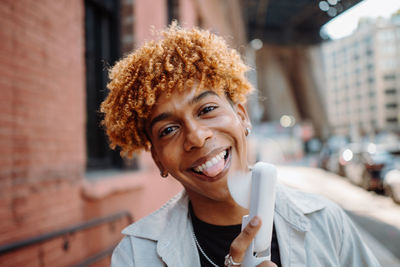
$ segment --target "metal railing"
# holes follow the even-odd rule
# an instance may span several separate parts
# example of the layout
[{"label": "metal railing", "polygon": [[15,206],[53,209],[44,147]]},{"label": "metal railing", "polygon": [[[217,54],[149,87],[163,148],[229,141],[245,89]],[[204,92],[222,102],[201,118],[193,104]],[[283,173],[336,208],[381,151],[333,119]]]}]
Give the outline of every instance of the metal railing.
[{"label": "metal railing", "polygon": [[[80,223],[58,230],[43,234],[30,238],[6,244],[0,246],[0,255],[1,255],[24,248],[26,247],[43,243],[53,239],[65,236],[66,237],[75,233],[104,224],[119,220],[120,219],[126,217],[130,225],[133,221],[132,215],[127,211],[123,211],[117,213],[102,217],[89,220],[85,222]],[[86,259],[81,263],[80,263],[75,266],[86,266],[112,253],[112,251],[115,245],[114,245]],[[65,238],[63,249],[68,251],[69,243],[68,238]]]}]

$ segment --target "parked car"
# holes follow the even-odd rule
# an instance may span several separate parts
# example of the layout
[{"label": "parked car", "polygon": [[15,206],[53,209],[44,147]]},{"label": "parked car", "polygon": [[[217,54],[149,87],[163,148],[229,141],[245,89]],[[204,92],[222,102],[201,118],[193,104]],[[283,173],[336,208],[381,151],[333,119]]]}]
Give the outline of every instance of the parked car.
[{"label": "parked car", "polygon": [[396,151],[391,151],[391,154],[394,155],[394,160],[393,165],[387,168],[387,171],[384,176],[383,186],[384,188],[385,194],[391,197],[395,203],[396,203],[400,204],[400,150],[394,150]]},{"label": "parked car", "polygon": [[364,167],[364,162],[362,158],[363,151],[355,150],[357,149],[345,148],[340,155],[340,156],[343,162],[343,172],[344,176],[348,178],[353,184],[360,186],[362,186],[363,182],[362,179],[365,166]]},{"label": "parked car", "polygon": [[394,156],[390,153],[386,151],[378,151],[374,153],[367,153],[369,152],[363,154],[365,167],[362,178],[362,187],[368,190],[373,190],[383,192],[384,186],[383,188],[383,183],[385,175],[388,171],[393,168]]},{"label": "parked car", "polygon": [[327,170],[333,173],[337,174],[341,176],[345,176],[344,169],[345,162],[343,158],[343,152],[344,151],[340,150],[333,153],[332,153],[327,162]]},{"label": "parked car", "polygon": [[332,136],[325,142],[320,152],[318,162],[318,166],[321,168],[340,175],[343,175],[343,171],[342,164],[340,164],[341,158],[341,151],[348,143],[348,138],[345,136]]},{"label": "parked car", "polygon": [[371,146],[370,144],[355,144],[345,149],[342,153],[342,157],[344,161],[344,174],[351,182],[368,190],[372,190],[383,194],[383,183],[384,177],[387,171],[393,168],[394,156],[386,150],[377,150],[375,145]]},{"label": "parked car", "polygon": [[387,172],[384,178],[384,186],[385,194],[391,197],[395,203],[396,203],[400,204],[400,170],[398,169],[394,169]]}]

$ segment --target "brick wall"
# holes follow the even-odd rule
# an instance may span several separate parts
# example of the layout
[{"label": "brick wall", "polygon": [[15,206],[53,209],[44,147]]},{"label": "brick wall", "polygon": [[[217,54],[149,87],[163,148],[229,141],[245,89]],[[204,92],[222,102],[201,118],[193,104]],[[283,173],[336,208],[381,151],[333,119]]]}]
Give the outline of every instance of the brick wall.
[{"label": "brick wall", "polygon": [[[97,217],[109,215],[117,211],[129,210],[135,219],[139,219],[160,207],[167,200],[183,188],[172,177],[163,180],[147,152],[139,156],[140,170],[133,172],[124,172],[101,179],[90,180],[85,178],[86,153],[85,148],[85,93],[86,89],[85,74],[84,0],[2,0],[0,7],[0,213],[0,246],[12,242],[56,230]],[[92,229],[57,238],[51,241],[0,256],[0,266],[70,266],[116,243],[122,236],[119,232],[128,224],[125,218]],[[123,4],[122,32],[127,32],[123,52],[129,51],[133,41],[136,46],[151,38],[150,29],[152,24],[157,29],[163,28],[167,22],[166,0],[158,0],[154,3],[146,0],[122,0]],[[187,26],[195,25],[200,17],[197,1],[181,0],[181,21]],[[98,266],[109,266],[109,257],[94,264]],[[134,16],[128,16],[131,9]]]},{"label": "brick wall", "polygon": [[[85,143],[85,108],[84,5],[84,0],[45,0],[41,1],[23,0],[5,0],[0,6],[0,86],[1,93],[0,102],[0,246],[60,229],[97,217],[109,215],[119,210],[129,210],[137,219],[146,215],[157,208],[180,189],[180,185],[174,180],[164,180],[164,186],[154,186],[160,182],[159,172],[154,169],[142,165],[141,172],[133,172],[123,179],[112,177],[95,182],[84,178],[86,158]],[[0,256],[0,266],[67,266],[79,262],[112,245],[121,239],[120,231],[128,224],[126,218],[120,220],[12,252]],[[109,258],[105,257],[95,266],[109,266]],[[140,175],[137,185],[129,186],[130,181],[134,181]],[[134,8],[127,0],[127,8]],[[112,190],[119,185],[123,190]],[[100,184],[99,189],[94,184]]]},{"label": "brick wall", "polygon": [[[0,244],[43,233],[82,220],[82,204],[80,198],[80,185],[85,164],[84,123],[85,123],[84,108],[85,79],[84,64],[84,9],[82,0],[62,0],[58,1],[48,0],[37,1],[27,0],[3,0],[0,6],[0,86],[1,93],[0,105]],[[22,262],[34,262],[31,257],[38,258],[37,249],[32,248],[18,257],[19,263],[9,257],[0,257],[0,266],[28,266]]]},{"label": "brick wall", "polygon": [[134,13],[135,21],[134,26],[135,46],[138,47],[146,41],[150,40],[155,38],[150,31],[153,27],[157,30],[164,28],[167,23],[167,0],[156,0],[152,1],[144,0],[135,0]]}]

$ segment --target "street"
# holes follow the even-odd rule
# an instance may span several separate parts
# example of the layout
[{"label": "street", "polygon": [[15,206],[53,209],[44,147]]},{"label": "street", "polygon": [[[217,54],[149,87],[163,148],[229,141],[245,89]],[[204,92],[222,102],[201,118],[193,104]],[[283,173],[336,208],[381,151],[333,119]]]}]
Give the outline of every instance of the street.
[{"label": "street", "polygon": [[322,195],[335,202],[345,209],[345,210],[359,228],[359,230],[364,240],[374,253],[378,259],[382,266],[400,266],[400,205],[395,204],[390,198],[367,191],[350,183],[347,179],[318,168],[299,166],[286,166],[278,166],[278,178],[282,183],[299,190]]}]

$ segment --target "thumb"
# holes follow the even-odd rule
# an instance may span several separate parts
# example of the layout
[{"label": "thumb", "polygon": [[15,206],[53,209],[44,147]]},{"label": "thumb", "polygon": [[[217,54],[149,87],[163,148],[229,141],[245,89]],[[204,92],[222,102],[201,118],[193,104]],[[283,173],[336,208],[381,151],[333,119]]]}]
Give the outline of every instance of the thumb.
[{"label": "thumb", "polygon": [[277,267],[277,265],[271,261],[265,261],[260,264],[256,266],[258,267]]}]

